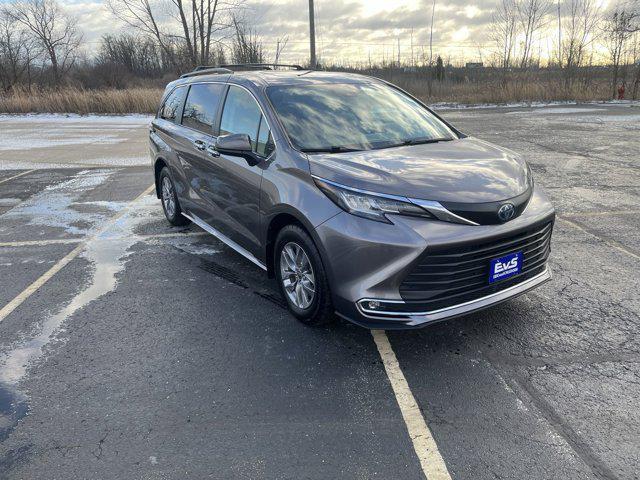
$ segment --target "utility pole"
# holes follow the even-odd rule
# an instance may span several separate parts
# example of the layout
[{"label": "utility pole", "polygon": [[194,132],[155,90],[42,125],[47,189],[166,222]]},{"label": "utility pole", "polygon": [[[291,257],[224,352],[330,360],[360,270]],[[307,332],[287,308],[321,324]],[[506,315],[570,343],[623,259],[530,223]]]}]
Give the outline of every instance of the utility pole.
[{"label": "utility pole", "polygon": [[314,8],[314,0],[309,0],[309,17],[310,39],[310,68],[315,70],[316,66],[316,59],[315,36],[315,31]]},{"label": "utility pole", "polygon": [[562,49],[562,40],[561,17],[561,5],[560,0],[558,0],[557,4],[558,22],[558,64],[561,69],[562,67],[563,60]]}]

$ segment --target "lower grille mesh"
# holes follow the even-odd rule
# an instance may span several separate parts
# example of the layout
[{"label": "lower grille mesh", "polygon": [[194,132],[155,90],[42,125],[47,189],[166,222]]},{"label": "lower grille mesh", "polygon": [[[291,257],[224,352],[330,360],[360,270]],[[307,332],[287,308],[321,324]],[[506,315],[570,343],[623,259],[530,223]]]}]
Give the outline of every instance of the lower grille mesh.
[{"label": "lower grille mesh", "polygon": [[[412,272],[405,278],[400,287],[400,294],[406,302],[407,311],[433,311],[480,298],[503,290],[533,277],[544,271],[550,250],[552,222],[480,244],[436,250],[430,250],[421,257]],[[488,279],[491,260],[518,251],[523,251],[523,264],[521,273],[508,279],[489,284]]]}]

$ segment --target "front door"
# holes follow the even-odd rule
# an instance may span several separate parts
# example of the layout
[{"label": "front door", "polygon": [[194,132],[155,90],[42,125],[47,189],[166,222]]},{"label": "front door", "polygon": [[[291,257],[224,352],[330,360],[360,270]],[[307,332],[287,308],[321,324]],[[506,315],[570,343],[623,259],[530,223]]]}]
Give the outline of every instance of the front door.
[{"label": "front door", "polygon": [[[259,202],[263,163],[251,167],[245,159],[239,156],[221,154],[212,164],[211,176],[215,179],[215,187],[211,191],[210,201],[216,205],[216,212],[220,213],[213,226],[258,258],[263,257],[259,239],[260,223]],[[241,87],[230,84],[220,119],[219,135],[238,134],[249,134],[254,151],[266,159],[273,149],[268,126],[253,95]]]}]

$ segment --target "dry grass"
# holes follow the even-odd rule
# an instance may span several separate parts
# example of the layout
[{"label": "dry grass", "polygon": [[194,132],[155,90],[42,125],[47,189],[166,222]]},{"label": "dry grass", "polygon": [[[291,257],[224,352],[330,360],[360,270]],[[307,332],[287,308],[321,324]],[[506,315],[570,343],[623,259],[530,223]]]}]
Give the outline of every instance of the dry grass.
[{"label": "dry grass", "polygon": [[133,88],[121,90],[110,89],[104,90],[89,90],[73,88],[64,88],[55,90],[38,90],[30,92],[23,90],[15,90],[9,94],[1,94],[0,99],[0,112],[5,113],[71,113],[86,114],[91,113],[114,114],[139,113],[152,113],[156,111],[163,91],[162,89],[148,88]]},{"label": "dry grass", "polygon": [[410,92],[429,104],[440,102],[466,104],[502,104],[514,102],[585,101],[595,101],[611,99],[611,91],[608,81],[601,79],[591,81],[587,84],[580,82],[576,82],[567,89],[563,81],[556,79],[531,79],[513,78],[506,82],[501,82],[499,78],[488,78],[477,81],[463,82],[446,81],[442,82],[432,82],[430,90],[429,84],[426,80],[397,75],[387,79]]},{"label": "dry grass", "polygon": [[[466,104],[524,102],[569,100],[578,101],[605,100],[611,98],[608,83],[604,81],[590,82],[588,87],[579,82],[569,89],[564,88],[562,82],[556,81],[512,79],[503,85],[498,79],[493,78],[475,82],[432,82],[430,93],[427,79],[398,74],[385,76],[387,80],[397,84],[430,104],[441,102]],[[54,90],[36,90],[29,92],[18,88],[9,94],[0,94],[0,113],[73,113],[84,114],[93,113],[104,114],[155,113],[163,90],[159,88],[148,88],[138,87],[119,90],[112,89],[92,90],[68,87]]]}]

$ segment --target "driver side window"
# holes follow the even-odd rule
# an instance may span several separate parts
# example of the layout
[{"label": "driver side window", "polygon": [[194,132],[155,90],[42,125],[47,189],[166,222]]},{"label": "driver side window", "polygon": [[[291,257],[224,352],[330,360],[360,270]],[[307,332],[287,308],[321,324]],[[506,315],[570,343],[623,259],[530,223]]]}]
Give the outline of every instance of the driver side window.
[{"label": "driver side window", "polygon": [[220,124],[220,135],[239,134],[245,134],[249,135],[253,151],[265,157],[269,155],[273,150],[273,143],[268,126],[262,115],[261,111],[256,101],[250,93],[242,88],[231,85],[226,98]]}]

